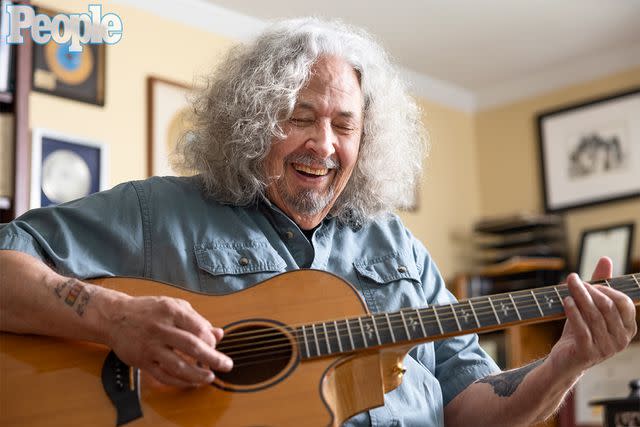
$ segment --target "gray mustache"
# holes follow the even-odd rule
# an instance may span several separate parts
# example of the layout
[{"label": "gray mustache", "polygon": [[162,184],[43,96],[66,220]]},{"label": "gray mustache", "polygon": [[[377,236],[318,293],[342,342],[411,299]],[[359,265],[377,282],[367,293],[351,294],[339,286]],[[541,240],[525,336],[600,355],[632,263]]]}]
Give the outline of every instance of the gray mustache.
[{"label": "gray mustache", "polygon": [[334,158],[322,159],[313,156],[308,154],[291,154],[285,157],[285,161],[288,163],[297,163],[312,167],[322,167],[330,169],[340,169],[341,165],[339,160]]}]

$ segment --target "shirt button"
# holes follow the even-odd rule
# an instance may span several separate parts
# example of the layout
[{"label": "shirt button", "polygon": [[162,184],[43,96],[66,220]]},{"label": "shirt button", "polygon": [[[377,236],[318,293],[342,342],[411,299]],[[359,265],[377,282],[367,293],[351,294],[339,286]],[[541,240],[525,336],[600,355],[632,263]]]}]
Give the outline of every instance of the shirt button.
[{"label": "shirt button", "polygon": [[399,266],[397,269],[398,272],[401,273],[405,273],[407,272],[407,268],[404,266]]},{"label": "shirt button", "polygon": [[292,239],[294,237],[294,233],[290,230],[286,231],[285,235],[287,239]]},{"label": "shirt button", "polygon": [[243,257],[239,259],[239,263],[241,266],[245,266],[249,264],[249,260],[245,257]]}]

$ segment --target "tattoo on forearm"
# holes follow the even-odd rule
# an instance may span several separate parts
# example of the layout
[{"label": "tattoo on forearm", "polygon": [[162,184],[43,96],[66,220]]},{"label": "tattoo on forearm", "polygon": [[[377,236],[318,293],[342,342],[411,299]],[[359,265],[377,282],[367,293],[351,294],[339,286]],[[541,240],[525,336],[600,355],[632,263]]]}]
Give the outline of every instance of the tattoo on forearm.
[{"label": "tattoo on forearm", "polygon": [[[54,292],[59,299],[63,299],[64,303],[71,307],[75,308],[76,313],[82,317],[90,300],[90,294],[85,285],[80,281],[76,279],[70,279],[60,284],[55,287]],[[68,288],[68,292],[64,292],[67,290]]]},{"label": "tattoo on forearm", "polygon": [[491,385],[496,395],[503,397],[509,397],[514,393],[527,374],[543,363],[545,359],[543,358],[528,365],[498,374],[489,376],[479,380],[476,382],[487,383]]}]

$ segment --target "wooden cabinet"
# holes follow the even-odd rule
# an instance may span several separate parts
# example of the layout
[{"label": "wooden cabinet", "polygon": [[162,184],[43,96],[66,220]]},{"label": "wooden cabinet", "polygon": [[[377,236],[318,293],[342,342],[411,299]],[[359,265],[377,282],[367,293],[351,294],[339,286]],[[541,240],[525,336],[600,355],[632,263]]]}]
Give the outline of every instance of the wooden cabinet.
[{"label": "wooden cabinet", "polygon": [[[8,92],[0,92],[0,110],[4,113],[12,114],[14,118],[13,123],[13,194],[5,195],[0,195],[0,222],[7,222],[20,215],[28,210],[29,202],[30,141],[29,128],[29,94],[31,89],[32,59],[32,40],[27,30],[24,30],[24,43],[14,47],[12,56],[15,69],[14,91]],[[12,4],[30,4],[29,1],[13,0]]]}]

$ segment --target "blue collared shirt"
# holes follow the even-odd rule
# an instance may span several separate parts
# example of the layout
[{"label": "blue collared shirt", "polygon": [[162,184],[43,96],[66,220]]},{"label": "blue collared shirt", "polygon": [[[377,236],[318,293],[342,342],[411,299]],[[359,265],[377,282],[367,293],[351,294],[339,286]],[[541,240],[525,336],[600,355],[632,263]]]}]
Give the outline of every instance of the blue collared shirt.
[{"label": "blue collared shirt", "polygon": [[[138,276],[167,282],[212,294],[224,294],[241,290],[286,271],[307,268],[329,271],[343,278],[356,287],[372,312],[396,311],[403,307],[418,307],[454,302],[427,250],[402,224],[395,214],[367,223],[358,228],[347,226],[328,216],[314,231],[310,240],[288,216],[267,201],[248,207],[224,205],[202,196],[199,178],[154,177],[147,180],[121,184],[110,190],[55,207],[32,210],[0,229],[0,248],[23,251],[43,260],[62,274],[82,279],[103,276]],[[385,405],[353,417],[347,424],[351,426],[443,426],[443,407],[472,382],[500,369],[479,347],[476,335],[467,335],[415,346],[403,362],[407,370],[401,386],[385,395]]]}]

